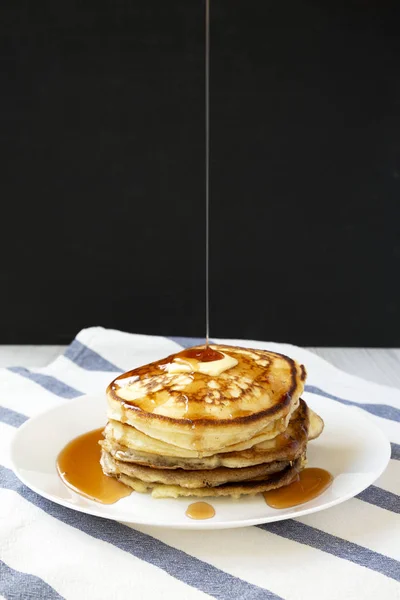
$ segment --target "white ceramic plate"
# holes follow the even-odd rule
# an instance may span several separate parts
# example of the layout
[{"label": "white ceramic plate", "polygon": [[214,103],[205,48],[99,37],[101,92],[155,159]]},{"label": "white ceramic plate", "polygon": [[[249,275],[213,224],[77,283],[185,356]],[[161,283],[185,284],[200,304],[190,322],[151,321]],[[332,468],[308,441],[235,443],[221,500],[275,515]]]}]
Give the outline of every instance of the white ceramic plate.
[{"label": "white ceramic plate", "polygon": [[63,484],[56,471],[56,458],[61,449],[72,439],[86,432],[105,425],[105,399],[103,395],[83,396],[56,407],[28,421],[17,431],[13,441],[11,455],[15,473],[25,485],[46,498],[64,506],[86,513],[123,522],[189,529],[212,529],[240,527],[292,518],[326,509],[355,496],[375,481],[385,469],[390,457],[390,445],[381,430],[358,408],[346,407],[334,401],[303,394],[306,401],[325,420],[325,429],[320,438],[310,443],[308,449],[308,466],[320,467],[328,470],[335,476],[332,486],[316,499],[299,506],[288,509],[277,510],[267,506],[262,496],[243,497],[239,500],[216,498],[209,499],[216,511],[215,518],[200,521],[192,520],[185,515],[186,508],[196,498],[164,499],[154,499],[148,494],[134,493],[112,505],[104,505],[87,499],[75,493]]}]

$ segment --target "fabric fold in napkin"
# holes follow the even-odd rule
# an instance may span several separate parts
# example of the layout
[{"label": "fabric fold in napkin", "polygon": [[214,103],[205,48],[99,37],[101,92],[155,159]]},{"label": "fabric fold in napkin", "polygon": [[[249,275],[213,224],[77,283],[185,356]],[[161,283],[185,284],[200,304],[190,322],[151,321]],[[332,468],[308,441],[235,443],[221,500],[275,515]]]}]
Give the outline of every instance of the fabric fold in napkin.
[{"label": "fabric fold in napkin", "polygon": [[218,342],[274,350],[288,355],[306,364],[308,376],[304,399],[328,398],[342,404],[361,408],[376,422],[391,442],[392,456],[386,471],[374,484],[355,498],[333,508],[300,518],[240,529],[199,531],[171,530],[145,526],[131,526],[76,512],[50,502],[25,487],[11,471],[9,448],[15,430],[29,418],[58,404],[87,393],[101,392],[117,374],[204,341],[202,339],[137,335],[94,327],[81,331],[62,356],[43,369],[29,369],[19,366],[0,370],[0,598],[89,600],[137,598],[185,599],[216,598],[220,600],[257,599],[318,600],[400,598],[400,390],[374,384],[344,373],[310,352],[291,345],[243,340],[214,340]]}]

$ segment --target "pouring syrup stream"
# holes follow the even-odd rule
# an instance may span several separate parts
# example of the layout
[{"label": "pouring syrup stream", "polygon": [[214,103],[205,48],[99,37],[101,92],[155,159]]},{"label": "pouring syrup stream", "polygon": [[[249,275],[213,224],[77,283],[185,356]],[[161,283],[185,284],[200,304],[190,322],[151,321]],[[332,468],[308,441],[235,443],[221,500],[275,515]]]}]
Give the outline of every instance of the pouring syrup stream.
[{"label": "pouring syrup stream", "polygon": [[210,99],[209,90],[210,68],[210,0],[205,0],[205,202],[206,239],[205,252],[205,273],[206,277],[205,294],[206,337],[206,349],[208,349],[209,343],[209,206],[210,184]]}]

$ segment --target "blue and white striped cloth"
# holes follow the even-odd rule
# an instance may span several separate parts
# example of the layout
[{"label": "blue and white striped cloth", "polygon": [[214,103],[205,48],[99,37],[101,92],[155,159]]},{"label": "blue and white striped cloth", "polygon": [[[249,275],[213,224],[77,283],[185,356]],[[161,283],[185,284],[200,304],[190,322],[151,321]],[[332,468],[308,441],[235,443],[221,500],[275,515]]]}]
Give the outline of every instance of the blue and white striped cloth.
[{"label": "blue and white striped cloth", "polygon": [[10,469],[9,446],[14,432],[26,419],[59,403],[83,394],[101,391],[117,373],[157,359],[199,340],[136,335],[96,327],[81,331],[64,354],[44,369],[9,368],[0,370],[0,597],[8,599],[80,599],[91,600],[136,598],[190,599],[215,598],[222,600],[248,599],[327,600],[350,599],[400,599],[400,391],[366,382],[342,372],[306,350],[282,344],[234,340],[228,340],[234,344],[266,348],[283,352],[305,363],[309,374],[305,396],[315,394],[360,407],[370,414],[392,442],[392,458],[386,471],[377,482],[358,497],[326,511],[296,519],[241,529],[196,532],[119,524],[66,509],[42,498],[22,485]]}]

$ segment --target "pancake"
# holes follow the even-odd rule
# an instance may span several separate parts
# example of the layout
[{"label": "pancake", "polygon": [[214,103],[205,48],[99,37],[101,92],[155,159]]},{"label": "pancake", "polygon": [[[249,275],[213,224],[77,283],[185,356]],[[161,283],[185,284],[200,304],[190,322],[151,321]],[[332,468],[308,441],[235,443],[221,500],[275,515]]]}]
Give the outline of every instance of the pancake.
[{"label": "pancake", "polygon": [[[120,375],[107,387],[108,409],[108,418],[131,426],[149,437],[189,451],[214,454],[228,447],[253,439],[263,431],[271,439],[286,430],[292,413],[297,408],[306,375],[304,367],[286,356],[273,352],[212,344],[211,349],[223,356],[223,360],[203,362],[187,359],[184,351]],[[230,364],[221,372],[220,365]],[[205,346],[198,346],[194,350],[203,350]]]},{"label": "pancake", "polygon": [[[174,469],[178,468],[191,470],[202,469],[214,469],[219,467],[240,468],[276,461],[293,461],[304,453],[306,448],[309,428],[309,415],[311,411],[303,400],[300,400],[300,405],[293,415],[285,432],[279,435],[272,440],[263,441],[243,450],[228,452],[223,452],[210,456],[200,458],[145,452],[142,449],[145,445],[138,450],[123,444],[121,438],[117,441],[112,434],[114,429],[106,427],[105,434],[105,439],[100,445],[116,460],[124,462],[131,462],[152,467],[166,469]],[[313,434],[315,438],[322,429],[322,420],[314,413],[314,425]],[[123,426],[127,428],[134,429],[129,426]]]},{"label": "pancake", "polygon": [[221,467],[213,469],[203,470],[165,469],[160,469],[116,460],[103,449],[101,462],[108,469],[112,469],[113,473],[126,475],[135,479],[139,479],[146,483],[161,483],[167,485],[179,485],[180,487],[191,488],[213,487],[228,483],[260,479],[264,480],[266,476],[282,471],[290,465],[289,461],[275,461],[249,467],[239,468],[231,468]]},{"label": "pancake", "polygon": [[210,497],[229,496],[235,498],[245,495],[253,495],[290,484],[293,481],[298,477],[298,473],[303,467],[305,462],[303,458],[299,458],[291,465],[276,473],[266,476],[262,479],[232,482],[210,487],[187,488],[173,483],[168,485],[161,483],[149,482],[145,482],[138,478],[133,477],[118,472],[108,461],[103,452],[102,463],[103,469],[106,474],[116,477],[120,481],[137,491],[143,493],[150,492],[154,498],[173,498],[194,496],[199,497]]},{"label": "pancake", "polygon": [[[199,457],[207,457],[216,454],[212,451],[205,451],[201,452],[184,448],[153,438],[139,431],[135,427],[113,420],[109,420],[105,430],[105,434],[108,439],[121,444],[132,450],[144,450],[148,453],[164,456],[194,458]],[[232,452],[244,450],[257,444],[278,437],[275,429],[268,426],[250,439],[223,448],[223,452]]]},{"label": "pancake", "polygon": [[324,428],[324,422],[322,418],[311,409],[308,406],[309,416],[309,430],[308,439],[313,440],[317,438],[322,432]]}]

